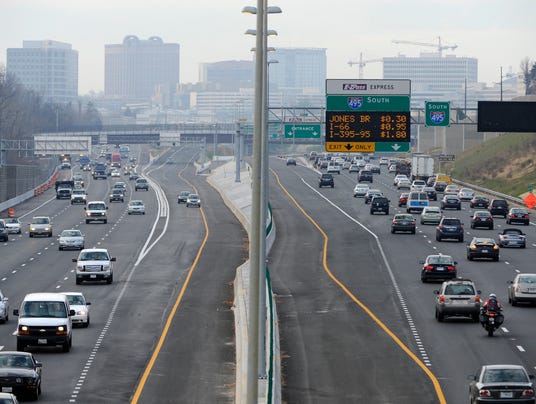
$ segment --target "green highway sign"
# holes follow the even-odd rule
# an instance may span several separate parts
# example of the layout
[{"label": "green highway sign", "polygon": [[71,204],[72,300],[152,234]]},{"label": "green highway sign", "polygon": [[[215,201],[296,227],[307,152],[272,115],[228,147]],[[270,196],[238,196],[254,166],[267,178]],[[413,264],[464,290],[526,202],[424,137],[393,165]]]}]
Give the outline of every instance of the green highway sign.
[{"label": "green highway sign", "polygon": [[321,129],[320,124],[312,124],[295,123],[291,124],[284,124],[284,139],[320,139],[321,133]]},{"label": "green highway sign", "polygon": [[389,152],[393,153],[410,151],[411,131],[411,110],[410,106],[411,80],[341,79],[327,79],[326,84],[325,145],[327,151],[359,153],[382,152]]},{"label": "green highway sign", "polygon": [[375,152],[409,152],[410,150],[410,142],[399,142],[395,143],[389,142],[376,142],[375,145]]},{"label": "green highway sign", "polygon": [[425,126],[436,127],[445,127],[450,126],[450,102],[437,102],[425,101]]},{"label": "green highway sign", "polygon": [[326,100],[327,111],[410,111],[410,96],[382,95],[327,95]]}]

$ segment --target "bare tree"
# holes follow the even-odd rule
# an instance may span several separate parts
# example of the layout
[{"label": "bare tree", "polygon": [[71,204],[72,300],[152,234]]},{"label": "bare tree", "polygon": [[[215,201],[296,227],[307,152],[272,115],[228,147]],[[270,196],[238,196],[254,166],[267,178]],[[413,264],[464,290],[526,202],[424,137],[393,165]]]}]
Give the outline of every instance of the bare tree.
[{"label": "bare tree", "polygon": [[520,68],[523,76],[523,80],[525,85],[525,95],[526,95],[530,94],[529,89],[531,85],[531,70],[533,66],[533,64],[529,58],[530,57],[525,57],[521,62],[520,64]]}]

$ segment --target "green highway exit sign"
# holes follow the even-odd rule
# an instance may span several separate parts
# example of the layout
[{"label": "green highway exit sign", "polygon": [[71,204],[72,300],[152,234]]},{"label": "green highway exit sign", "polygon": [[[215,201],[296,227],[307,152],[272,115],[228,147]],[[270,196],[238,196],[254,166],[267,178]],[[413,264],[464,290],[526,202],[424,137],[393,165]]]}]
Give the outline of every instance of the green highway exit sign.
[{"label": "green highway exit sign", "polygon": [[437,102],[425,101],[425,126],[436,127],[445,127],[450,126],[450,102]]},{"label": "green highway exit sign", "polygon": [[284,124],[284,139],[320,139],[321,131],[320,124],[312,124],[295,123],[291,124]]}]

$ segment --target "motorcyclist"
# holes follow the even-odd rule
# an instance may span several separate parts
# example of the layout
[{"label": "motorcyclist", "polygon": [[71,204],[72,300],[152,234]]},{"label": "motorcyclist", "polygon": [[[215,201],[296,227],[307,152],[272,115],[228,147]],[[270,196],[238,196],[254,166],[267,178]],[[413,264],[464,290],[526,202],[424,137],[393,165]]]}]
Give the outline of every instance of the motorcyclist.
[{"label": "motorcyclist", "polygon": [[481,311],[484,313],[489,312],[499,312],[503,309],[495,294],[491,293],[481,307]]}]

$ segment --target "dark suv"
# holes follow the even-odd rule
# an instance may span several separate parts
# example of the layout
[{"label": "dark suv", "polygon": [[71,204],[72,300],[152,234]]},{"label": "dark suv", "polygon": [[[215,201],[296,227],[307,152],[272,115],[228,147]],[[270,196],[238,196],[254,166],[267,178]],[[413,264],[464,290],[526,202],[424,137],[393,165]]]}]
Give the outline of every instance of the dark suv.
[{"label": "dark suv", "polygon": [[373,175],[371,171],[367,170],[360,170],[358,176],[358,182],[368,182],[373,183]]},{"label": "dark suv", "polygon": [[460,242],[464,242],[464,229],[463,224],[459,218],[449,218],[443,217],[436,229],[436,241],[441,241],[444,239],[456,239]]},{"label": "dark suv", "polygon": [[507,201],[503,199],[493,199],[490,203],[488,209],[492,216],[502,216],[506,218],[509,210],[509,206]]},{"label": "dark suv", "polygon": [[331,186],[332,189],[334,186],[334,179],[332,174],[324,173],[323,175],[322,173],[319,179],[319,186],[320,188],[324,186]]},{"label": "dark suv", "polygon": [[376,196],[371,200],[370,207],[370,214],[374,214],[376,212],[382,212],[386,214],[387,215],[389,215],[389,204],[390,200],[385,197],[381,196]]}]

